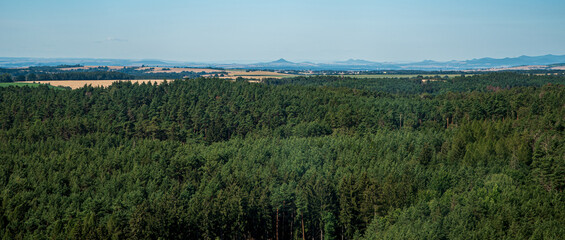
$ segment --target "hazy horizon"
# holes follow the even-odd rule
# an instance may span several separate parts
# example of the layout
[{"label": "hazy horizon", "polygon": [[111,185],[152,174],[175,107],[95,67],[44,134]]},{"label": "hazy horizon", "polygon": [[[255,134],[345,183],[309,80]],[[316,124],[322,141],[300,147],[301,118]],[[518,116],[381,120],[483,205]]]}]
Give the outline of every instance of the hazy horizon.
[{"label": "hazy horizon", "polygon": [[[455,61],[462,61],[478,59],[493,58],[488,56],[484,57],[464,59],[455,59],[442,61],[433,59],[426,59],[415,61],[373,61],[365,59],[352,58],[323,61],[301,60],[296,60],[288,59],[283,57],[281,58],[262,60],[247,60],[243,61],[239,60],[229,60],[207,61],[188,61],[164,59],[152,58],[107,58],[101,57],[99,58],[83,57],[20,57],[0,56],[0,58],[20,58],[24,59],[67,60],[113,60],[136,61],[161,61],[169,63],[174,63],[185,64],[189,63],[202,64],[245,64],[268,63],[278,61],[282,59],[289,62],[296,63],[305,63],[309,62],[319,64],[328,64],[341,62],[345,62],[351,60],[367,61],[377,63],[405,64],[412,63],[416,63],[426,61],[446,62]],[[565,56],[565,54],[562,55],[558,54],[544,54],[546,55],[532,56],[525,55],[494,58],[495,59],[516,58],[525,56],[528,57],[541,57],[550,55],[557,56]]]},{"label": "hazy horizon", "polygon": [[0,29],[4,33],[0,37],[0,56],[7,57],[127,59],[155,59],[168,61],[234,63],[268,62],[282,58],[294,62],[328,62],[358,59],[380,62],[415,62],[424,60],[445,61],[488,57],[495,58],[565,54],[565,32],[560,30],[565,23],[565,2],[552,0],[542,2],[528,1],[444,1],[438,0],[422,2],[414,1],[312,1],[213,1],[200,2],[184,1],[103,1],[90,2],[61,0],[56,1],[17,0],[0,2]]}]

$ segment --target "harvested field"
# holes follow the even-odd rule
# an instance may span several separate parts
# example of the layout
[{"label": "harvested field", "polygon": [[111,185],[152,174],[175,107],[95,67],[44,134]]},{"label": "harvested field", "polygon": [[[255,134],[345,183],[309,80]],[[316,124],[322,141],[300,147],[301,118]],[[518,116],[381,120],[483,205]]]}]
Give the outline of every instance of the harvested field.
[{"label": "harvested field", "polygon": [[86,85],[91,85],[94,87],[105,87],[110,86],[113,82],[120,81],[129,81],[133,83],[137,83],[142,84],[140,83],[146,82],[144,83],[150,82],[159,84],[165,80],[159,79],[140,79],[138,80],[73,80],[51,81],[36,81],[36,83],[48,84],[53,86],[57,86],[70,87],[73,89],[75,89],[83,87]]}]

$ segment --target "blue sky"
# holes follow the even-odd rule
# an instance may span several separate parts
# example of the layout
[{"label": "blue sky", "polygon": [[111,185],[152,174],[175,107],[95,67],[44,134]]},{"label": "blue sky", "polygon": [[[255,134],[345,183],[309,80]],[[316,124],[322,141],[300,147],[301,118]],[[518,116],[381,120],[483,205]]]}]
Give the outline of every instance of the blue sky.
[{"label": "blue sky", "polygon": [[218,0],[186,1],[168,0],[161,1],[131,0],[50,0],[0,0],[0,57],[55,57],[155,59],[204,62],[243,62],[268,61],[283,58],[292,61],[309,61],[326,62],[353,58],[380,61],[459,60],[484,57],[500,58],[527,55],[565,54],[565,0],[491,0],[467,1],[459,0],[399,1],[331,0],[291,0],[281,1],[259,0]]}]

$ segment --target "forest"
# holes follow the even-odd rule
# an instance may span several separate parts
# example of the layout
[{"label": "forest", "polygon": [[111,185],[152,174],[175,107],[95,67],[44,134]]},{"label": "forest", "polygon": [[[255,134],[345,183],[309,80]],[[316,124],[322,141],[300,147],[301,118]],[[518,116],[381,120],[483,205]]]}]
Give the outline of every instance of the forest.
[{"label": "forest", "polygon": [[364,79],[324,76],[267,80],[263,83],[205,78],[166,81],[161,84],[117,82],[107,88],[86,86],[75,90],[62,90],[41,86],[33,88],[11,86],[0,89],[0,235],[6,239],[563,239],[565,229],[565,77],[505,72],[437,79]]}]

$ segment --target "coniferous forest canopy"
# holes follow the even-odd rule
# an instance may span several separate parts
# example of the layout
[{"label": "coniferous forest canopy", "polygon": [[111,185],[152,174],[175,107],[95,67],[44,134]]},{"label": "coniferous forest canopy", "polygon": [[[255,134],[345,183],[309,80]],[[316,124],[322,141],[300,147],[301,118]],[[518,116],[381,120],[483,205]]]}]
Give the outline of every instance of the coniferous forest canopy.
[{"label": "coniferous forest canopy", "polygon": [[120,82],[106,88],[85,87],[74,90],[60,90],[46,87],[0,87],[0,233],[4,239],[381,239],[557,239],[565,235],[565,77],[506,73],[494,73],[433,81],[418,79],[361,79],[337,77],[302,77],[254,83],[206,78],[169,81],[159,85]]}]

